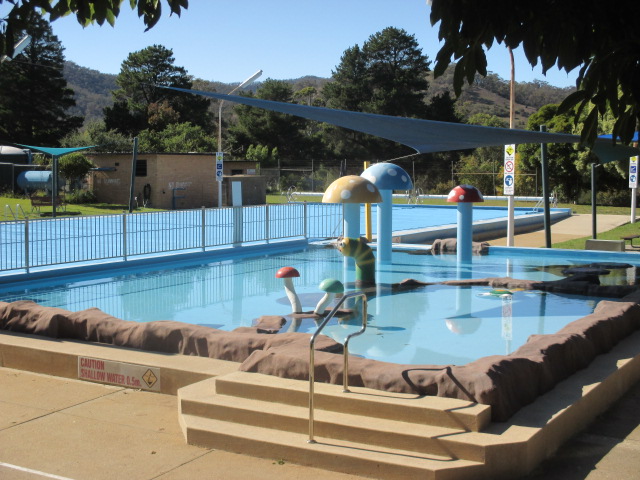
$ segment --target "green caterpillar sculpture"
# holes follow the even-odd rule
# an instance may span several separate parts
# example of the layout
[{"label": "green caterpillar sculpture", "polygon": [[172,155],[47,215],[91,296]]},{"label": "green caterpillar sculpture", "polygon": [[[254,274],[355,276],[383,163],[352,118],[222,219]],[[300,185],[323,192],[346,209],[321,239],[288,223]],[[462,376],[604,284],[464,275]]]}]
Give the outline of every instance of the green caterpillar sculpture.
[{"label": "green caterpillar sculpture", "polygon": [[338,240],[337,247],[340,252],[345,256],[354,258],[356,265],[356,284],[363,285],[375,285],[375,257],[371,248],[367,245],[366,240],[359,238],[354,238],[344,237]]}]

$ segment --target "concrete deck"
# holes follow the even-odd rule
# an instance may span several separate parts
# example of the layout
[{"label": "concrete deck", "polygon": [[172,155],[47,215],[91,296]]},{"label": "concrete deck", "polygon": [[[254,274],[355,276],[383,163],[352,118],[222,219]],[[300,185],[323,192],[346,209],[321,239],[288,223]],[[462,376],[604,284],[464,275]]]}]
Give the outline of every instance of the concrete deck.
[{"label": "concrete deck", "polygon": [[[158,480],[211,478],[230,479],[262,478],[267,479],[356,479],[360,477],[289,464],[276,459],[267,460],[186,445],[179,425],[177,400],[175,396],[97,384],[4,367],[10,363],[0,356],[0,478],[9,480],[60,479],[109,479],[117,478]],[[598,480],[603,479],[629,480],[638,478],[640,460],[640,382],[618,402],[597,420],[559,450],[556,456],[541,465],[528,479]],[[577,215],[552,226],[552,241],[591,235],[591,215]],[[543,231],[515,236],[515,245],[537,247],[544,245]],[[597,230],[603,231],[628,222],[628,217],[600,215]],[[497,239],[491,245],[505,245],[507,240]]]}]

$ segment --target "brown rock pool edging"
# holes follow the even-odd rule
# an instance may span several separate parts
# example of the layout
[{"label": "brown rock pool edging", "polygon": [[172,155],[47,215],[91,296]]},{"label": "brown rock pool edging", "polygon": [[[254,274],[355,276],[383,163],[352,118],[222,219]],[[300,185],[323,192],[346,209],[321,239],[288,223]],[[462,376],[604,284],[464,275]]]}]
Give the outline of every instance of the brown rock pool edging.
[{"label": "brown rock pool edging", "polygon": [[[504,421],[521,408],[575,372],[585,367],[598,355],[608,351],[618,342],[640,327],[640,294],[636,287],[600,286],[587,276],[576,276],[553,282],[537,282],[500,278],[446,282],[453,286],[487,285],[491,287],[537,289],[561,293],[574,293],[622,298],[618,301],[601,300],[593,313],[568,324],[555,334],[531,336],[525,345],[509,355],[485,357],[465,365],[401,365],[355,357],[350,359],[349,380],[351,385],[402,393],[414,393],[470,400],[492,406],[493,421]],[[100,343],[155,352],[195,355],[239,362],[240,370],[303,380],[308,380],[309,335],[295,332],[272,335],[283,323],[281,316],[262,316],[257,327],[242,327],[230,332],[201,326],[169,321],[142,323],[120,320],[94,308],[77,312],[41,306],[29,300],[9,303],[0,302],[0,330]],[[340,384],[342,379],[342,345],[321,335],[316,344],[316,381]],[[424,285],[414,281],[404,283],[399,290],[417,288]]]}]

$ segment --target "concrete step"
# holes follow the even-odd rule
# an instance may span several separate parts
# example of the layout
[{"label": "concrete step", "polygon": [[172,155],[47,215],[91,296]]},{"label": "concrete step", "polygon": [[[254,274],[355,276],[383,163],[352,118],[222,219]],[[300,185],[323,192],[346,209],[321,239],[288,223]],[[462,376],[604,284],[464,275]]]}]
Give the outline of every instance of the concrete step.
[{"label": "concrete step", "polygon": [[445,456],[418,454],[412,451],[379,447],[353,442],[348,442],[316,437],[316,443],[308,443],[306,434],[283,431],[276,432],[272,429],[240,424],[233,422],[182,414],[180,419],[189,444],[300,464],[328,470],[390,480],[415,478],[435,480],[464,479],[483,479],[483,463],[468,460],[454,459]]},{"label": "concrete step", "polygon": [[[386,392],[358,387],[350,387],[351,393],[343,393],[340,385],[315,383],[314,409],[361,415],[369,417],[478,432],[490,425],[491,417],[491,406],[455,399]],[[210,384],[213,391],[219,394],[295,406],[307,407],[309,400],[309,382],[245,372],[234,372],[217,378]]]},{"label": "concrete step", "polygon": [[[352,413],[346,413],[329,410],[317,409],[314,413],[314,431],[315,435],[329,439],[367,444],[373,447],[394,448],[421,454],[429,454],[451,459],[462,458],[475,461],[484,461],[486,448],[491,445],[492,436],[475,433],[471,436],[465,430],[371,417]],[[244,425],[308,435],[309,429],[309,407],[305,407],[219,394],[214,391],[213,382],[209,381],[180,390],[178,401],[181,414],[230,422]],[[490,437],[483,441],[482,437]]]}]

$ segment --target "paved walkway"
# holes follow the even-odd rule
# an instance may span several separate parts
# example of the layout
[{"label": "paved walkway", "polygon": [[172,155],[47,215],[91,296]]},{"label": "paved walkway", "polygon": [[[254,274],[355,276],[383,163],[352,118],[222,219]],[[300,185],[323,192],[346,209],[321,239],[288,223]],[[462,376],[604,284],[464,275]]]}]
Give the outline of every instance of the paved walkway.
[{"label": "paved walkway", "polygon": [[[551,225],[551,239],[552,243],[556,243],[583,237],[591,237],[592,231],[592,216],[589,214],[583,214],[577,215],[575,214],[566,219]],[[514,236],[514,245],[517,247],[545,247],[545,234],[543,230],[533,232]],[[629,216],[617,215],[597,215],[597,232],[599,233],[607,231],[624,224],[629,223]],[[490,244],[496,246],[503,246],[507,245],[507,239],[505,237],[489,241]],[[638,223],[638,232],[640,235],[640,223]],[[626,245],[629,251],[634,250]]]},{"label": "paved walkway", "polygon": [[[185,443],[178,422],[176,397],[25,372],[0,367],[0,480],[69,479],[111,480],[115,479],[142,480],[245,479],[312,480],[316,479],[355,480],[359,477],[288,464],[277,459],[267,460],[190,446]],[[561,449],[555,457],[540,466],[528,480],[603,480],[607,479],[628,480],[640,478],[640,383],[612,408]],[[577,215],[552,226],[552,241],[591,235],[591,215]],[[544,231],[515,236],[516,246],[544,246]],[[599,232],[628,221],[627,217],[601,215],[599,219]],[[489,242],[499,246],[504,238]]]}]

